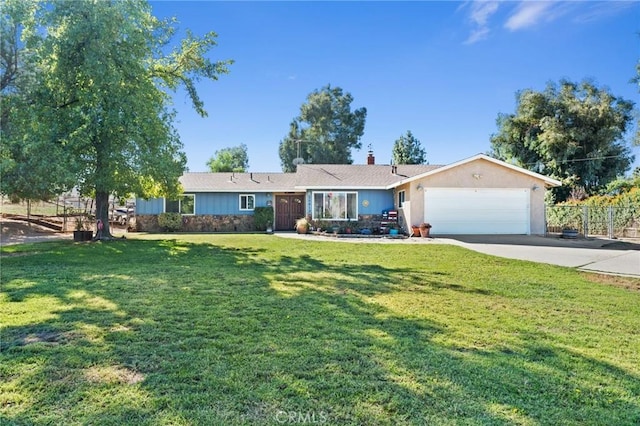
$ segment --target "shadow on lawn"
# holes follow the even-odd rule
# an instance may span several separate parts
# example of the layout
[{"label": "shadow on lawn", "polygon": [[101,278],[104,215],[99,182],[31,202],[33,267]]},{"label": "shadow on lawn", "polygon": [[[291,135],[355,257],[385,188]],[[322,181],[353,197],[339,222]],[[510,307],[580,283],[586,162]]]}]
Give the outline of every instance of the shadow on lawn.
[{"label": "shadow on lawn", "polygon": [[[3,296],[12,322],[2,333],[0,378],[4,381],[0,419],[3,423],[198,424],[288,424],[310,422],[329,424],[534,423],[631,424],[640,420],[640,379],[620,369],[547,342],[544,336],[522,334],[518,343],[498,350],[458,348],[437,342],[450,332],[447,324],[424,320],[408,312],[395,312],[376,302],[376,297],[415,292],[420,293],[460,292],[479,297],[490,295],[490,291],[450,283],[446,272],[385,267],[378,264],[351,265],[304,253],[294,257],[295,246],[279,253],[256,246],[236,248],[169,241],[132,241],[80,246],[55,244],[50,252],[3,260]],[[598,376],[599,386],[590,386],[592,375]]]}]

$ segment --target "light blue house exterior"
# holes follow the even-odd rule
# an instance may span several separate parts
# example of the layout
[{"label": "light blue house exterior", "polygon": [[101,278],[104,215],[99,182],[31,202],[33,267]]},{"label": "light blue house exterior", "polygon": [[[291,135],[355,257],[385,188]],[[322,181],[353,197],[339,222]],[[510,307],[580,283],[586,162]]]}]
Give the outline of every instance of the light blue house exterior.
[{"label": "light blue house exterior", "polygon": [[480,154],[446,166],[422,165],[377,165],[372,161],[359,165],[329,165],[299,164],[295,173],[186,173],[180,179],[184,194],[176,200],[154,199],[136,199],[136,227],[142,231],[160,231],[158,216],[163,213],[180,213],[183,219],[182,231],[205,232],[255,232],[257,210],[268,211],[269,221],[275,231],[293,230],[297,219],[304,217],[316,228],[367,229],[375,232],[391,225],[409,232],[412,226],[425,222],[432,223],[435,230],[446,234],[464,233],[471,234],[493,233],[540,234],[545,233],[544,194],[547,188],[561,185],[558,181],[484,155]]},{"label": "light blue house exterior", "polygon": [[[385,212],[394,209],[394,191],[388,185],[402,178],[391,166],[372,165],[299,165],[296,173],[187,173],[179,179],[184,190],[179,200],[168,201],[162,198],[146,199],[137,199],[137,229],[147,231],[160,231],[157,221],[158,215],[168,212],[183,214],[183,228],[187,231],[215,232],[220,231],[235,232],[256,230],[253,221],[254,209],[258,207],[273,207],[273,230],[293,230],[297,218],[306,217],[317,227],[337,226],[354,228],[363,227],[375,229],[379,228]],[[424,172],[434,167],[425,165],[412,167]]]}]

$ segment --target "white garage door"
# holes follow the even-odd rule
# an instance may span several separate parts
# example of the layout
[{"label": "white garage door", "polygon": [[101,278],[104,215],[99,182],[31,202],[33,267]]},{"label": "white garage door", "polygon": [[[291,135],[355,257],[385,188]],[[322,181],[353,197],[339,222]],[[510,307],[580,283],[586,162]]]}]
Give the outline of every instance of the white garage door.
[{"label": "white garage door", "polygon": [[508,188],[492,189],[454,188],[426,188],[424,200],[425,206],[424,213],[425,221],[432,224],[434,234],[530,234],[530,193],[528,188],[516,189]]}]

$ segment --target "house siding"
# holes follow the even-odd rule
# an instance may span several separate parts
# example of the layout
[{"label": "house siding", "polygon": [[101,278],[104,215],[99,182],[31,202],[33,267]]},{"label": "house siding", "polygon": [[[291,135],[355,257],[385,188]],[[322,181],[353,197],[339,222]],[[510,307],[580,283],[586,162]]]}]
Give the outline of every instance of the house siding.
[{"label": "house siding", "polygon": [[[393,209],[394,207],[394,193],[390,190],[360,190],[358,193],[358,202],[359,204],[358,209],[359,215],[380,215],[383,211]],[[364,206],[363,204],[364,200],[368,201],[368,206]]]},{"label": "house siding", "polygon": [[[242,194],[250,194],[255,196],[255,207],[267,206],[268,201],[272,200],[272,193],[254,193],[247,191],[248,192],[228,193],[195,193],[195,215],[253,215],[253,210],[240,210],[239,197]],[[156,215],[164,212],[164,198],[154,198],[149,200],[137,199],[136,203],[137,214],[142,215]],[[192,193],[185,192],[187,195]]]},{"label": "house siding", "polygon": [[137,198],[136,201],[136,215],[156,215],[162,213],[164,208],[164,198],[153,198],[148,200]]},{"label": "house siding", "polygon": [[269,193],[254,193],[247,191],[248,192],[228,193],[196,193],[196,215],[253,215],[253,210],[240,210],[239,200],[239,196],[249,194],[255,196],[255,207],[260,207],[267,206],[267,202],[272,200],[272,195]]}]

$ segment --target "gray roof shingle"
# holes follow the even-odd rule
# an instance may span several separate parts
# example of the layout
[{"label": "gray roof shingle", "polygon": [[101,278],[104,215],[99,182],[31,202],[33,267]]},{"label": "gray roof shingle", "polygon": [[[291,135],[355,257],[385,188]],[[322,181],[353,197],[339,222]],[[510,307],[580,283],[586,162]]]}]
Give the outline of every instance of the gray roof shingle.
[{"label": "gray roof shingle", "polygon": [[185,192],[270,192],[293,191],[295,187],[295,173],[231,173],[190,172],[183,175],[180,180]]},{"label": "gray roof shingle", "polygon": [[188,172],[181,176],[180,180],[185,192],[282,192],[300,190],[311,188],[383,188],[407,178],[434,170],[443,166],[431,165],[398,165],[396,173],[392,173],[392,166],[385,165],[303,164],[298,166],[297,173],[284,173],[280,172],[268,173],[231,173]]},{"label": "gray roof shingle", "polygon": [[355,165],[333,164],[316,165],[312,164],[298,165],[296,176],[296,187],[301,188],[384,188],[401,180],[437,169],[443,166],[431,165],[397,165],[396,174],[392,173],[392,165]]}]

